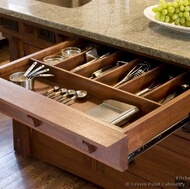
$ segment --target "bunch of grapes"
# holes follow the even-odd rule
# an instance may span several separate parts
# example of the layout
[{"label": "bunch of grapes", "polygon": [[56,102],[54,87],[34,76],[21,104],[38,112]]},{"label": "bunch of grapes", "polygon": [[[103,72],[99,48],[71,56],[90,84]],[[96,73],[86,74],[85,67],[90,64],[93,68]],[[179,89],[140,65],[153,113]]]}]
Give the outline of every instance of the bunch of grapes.
[{"label": "bunch of grapes", "polygon": [[187,27],[190,27],[190,0],[175,0],[172,2],[167,2],[164,0],[160,0],[159,5],[153,8],[152,10],[155,14],[154,18],[157,20],[168,23],[174,23],[175,25],[179,25]]}]

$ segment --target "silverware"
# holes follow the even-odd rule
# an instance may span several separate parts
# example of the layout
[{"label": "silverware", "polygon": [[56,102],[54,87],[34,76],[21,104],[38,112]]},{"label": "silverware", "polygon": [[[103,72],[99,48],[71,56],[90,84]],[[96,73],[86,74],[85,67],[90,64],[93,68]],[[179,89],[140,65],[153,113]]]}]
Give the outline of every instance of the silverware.
[{"label": "silverware", "polygon": [[162,84],[163,83],[159,83],[156,85],[154,85],[154,81],[150,86],[136,93],[134,93],[138,96],[144,95],[144,94],[153,90]]},{"label": "silverware", "polygon": [[45,96],[46,96],[52,92],[54,91],[58,91],[59,90],[59,86],[53,86],[53,87],[44,93],[42,94]]},{"label": "silverware", "polygon": [[71,72],[75,72],[83,68],[84,68],[92,63],[98,59],[104,58],[105,57],[111,54],[109,52],[104,54],[104,55],[99,56],[97,52],[97,49],[95,48],[93,49],[89,50],[91,51],[86,52],[86,60],[87,62],[82,65],[80,65],[71,70]]},{"label": "silverware", "polygon": [[92,73],[92,76],[88,78],[90,78],[92,79],[100,77],[105,74],[115,69],[123,64],[127,64],[129,62],[121,61],[117,61],[117,63],[112,64],[105,66],[102,68]]},{"label": "silverware", "polygon": [[174,76],[170,75],[164,75],[166,76],[162,76],[162,78],[158,78],[153,81],[150,85],[150,86],[146,88],[141,90],[142,91],[137,92],[136,95],[139,96],[146,94],[146,93],[151,91],[158,87],[164,83],[174,78]]},{"label": "silverware", "polygon": [[94,59],[90,61],[86,63],[85,63],[82,65],[80,65],[76,67],[69,71],[74,72],[75,72],[83,68],[84,68],[92,63],[96,60],[98,59]]},{"label": "silverware", "polygon": [[65,94],[67,90],[66,88],[60,88],[62,89],[58,89],[60,90],[56,92],[56,91],[52,93],[49,95],[47,96],[50,98],[54,98],[61,94]]},{"label": "silverware", "polygon": [[168,102],[177,96],[189,89],[190,87],[188,84],[182,84],[178,86],[175,90],[175,91],[172,92],[165,97],[161,102],[161,104],[164,104]]},{"label": "silverware", "polygon": [[117,87],[125,82],[130,80],[134,78],[139,76],[139,75],[143,74],[149,70],[151,69],[149,68],[151,68],[149,63],[145,62],[141,62],[143,63],[140,63],[136,66],[129,72],[128,73],[124,78],[113,86],[113,87]]},{"label": "silverware", "polygon": [[74,93],[73,96],[70,98],[66,99],[63,101],[61,102],[64,104],[65,104],[72,100],[77,99],[81,99],[86,97],[87,95],[87,91],[83,90],[79,90],[75,91],[75,95]]},{"label": "silverware", "polygon": [[76,91],[72,89],[68,89],[65,94],[60,97],[62,98],[57,99],[57,101],[62,102],[62,101],[65,97],[74,95],[76,92]]}]

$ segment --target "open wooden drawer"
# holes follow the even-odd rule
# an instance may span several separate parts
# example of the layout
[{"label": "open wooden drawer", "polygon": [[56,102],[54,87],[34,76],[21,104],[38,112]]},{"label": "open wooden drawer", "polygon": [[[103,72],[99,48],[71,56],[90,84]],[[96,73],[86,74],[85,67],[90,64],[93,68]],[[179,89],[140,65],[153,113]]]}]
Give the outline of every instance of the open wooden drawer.
[{"label": "open wooden drawer", "polygon": [[[79,41],[67,41],[57,45],[8,64],[1,67],[0,72],[0,111],[18,121],[32,128],[101,162],[120,171],[125,171],[128,167],[128,163],[134,158],[164,138],[183,125],[184,122],[189,120],[190,105],[190,90],[187,88],[179,94],[176,93],[182,85],[189,85],[189,79],[190,75],[187,69],[181,68],[154,60],[108,47],[96,45],[102,55],[108,50],[110,54],[105,56],[99,57],[88,64],[86,57],[87,49],[83,46],[88,43]],[[93,116],[88,112],[109,99],[131,105],[137,108],[137,112],[131,119],[126,121],[119,125],[110,123]],[[50,73],[55,77],[35,78],[33,90],[28,90],[9,81],[9,77],[12,73],[24,71],[35,61],[39,65],[45,65],[45,67],[50,69]],[[87,91],[87,96],[83,99],[78,99],[72,100],[65,104],[43,94],[54,86],[58,86],[62,88]],[[65,59],[58,63],[47,63],[43,62],[43,58],[49,55],[55,54],[59,54],[63,48],[71,46],[83,47],[83,49],[81,53],[70,58]],[[147,71],[128,81],[116,86],[117,83],[123,79],[128,72],[141,63],[148,63],[150,67]],[[110,70],[99,76],[94,78],[93,74],[99,69],[107,66],[112,65]],[[120,66],[115,66],[115,62],[122,62]],[[103,110],[100,114],[107,113]],[[80,69],[72,70],[77,67]],[[142,92],[143,89],[147,92]]]}]

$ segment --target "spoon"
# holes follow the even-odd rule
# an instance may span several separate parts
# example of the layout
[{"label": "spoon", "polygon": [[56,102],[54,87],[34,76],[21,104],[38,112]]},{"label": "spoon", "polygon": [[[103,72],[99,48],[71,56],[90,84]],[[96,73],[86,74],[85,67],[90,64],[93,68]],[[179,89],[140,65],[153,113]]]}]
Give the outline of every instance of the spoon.
[{"label": "spoon", "polygon": [[64,104],[65,104],[70,101],[76,99],[81,99],[87,96],[87,91],[83,90],[77,90],[74,95],[70,98],[63,101],[61,102]]},{"label": "spoon", "polygon": [[50,98],[51,97],[55,99],[55,97],[59,96],[58,95],[66,93],[67,89],[66,88],[62,88],[57,92],[51,93],[48,97]]},{"label": "spoon", "polygon": [[59,86],[53,86],[52,88],[44,93],[42,94],[45,96],[46,96],[50,93],[54,91],[58,91],[59,90]]},{"label": "spoon", "polygon": [[61,102],[62,100],[62,98],[69,96],[75,95],[76,91],[72,89],[68,89],[67,91],[66,89],[66,94],[62,95],[61,98],[60,97],[57,101]]}]

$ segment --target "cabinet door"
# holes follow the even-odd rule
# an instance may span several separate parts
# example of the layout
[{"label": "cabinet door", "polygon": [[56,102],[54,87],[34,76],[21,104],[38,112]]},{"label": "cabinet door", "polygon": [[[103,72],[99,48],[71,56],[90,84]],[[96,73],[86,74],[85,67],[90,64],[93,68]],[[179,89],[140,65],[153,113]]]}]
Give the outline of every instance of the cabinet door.
[{"label": "cabinet door", "polygon": [[41,50],[43,50],[41,48],[33,46],[29,44],[24,43],[23,46],[24,55],[26,56],[32,54]]}]

